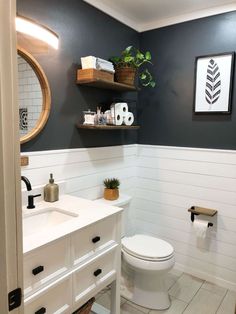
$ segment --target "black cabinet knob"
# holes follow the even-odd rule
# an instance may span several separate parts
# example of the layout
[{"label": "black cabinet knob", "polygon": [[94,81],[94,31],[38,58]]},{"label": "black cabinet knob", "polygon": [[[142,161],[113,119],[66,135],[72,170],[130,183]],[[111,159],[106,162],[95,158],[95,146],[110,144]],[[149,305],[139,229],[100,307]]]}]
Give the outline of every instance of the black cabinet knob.
[{"label": "black cabinet knob", "polygon": [[98,270],[94,271],[94,276],[96,277],[102,273],[102,269],[96,269]]},{"label": "black cabinet knob", "polygon": [[39,266],[37,267],[32,270],[32,274],[35,275],[39,274],[40,272],[44,271],[44,266]]},{"label": "black cabinet knob", "polygon": [[92,241],[94,243],[96,243],[100,241],[100,236],[97,236],[93,238]]},{"label": "black cabinet knob", "polygon": [[40,308],[37,312],[36,310],[35,314],[42,314],[46,313],[46,309],[47,308],[44,307]]}]

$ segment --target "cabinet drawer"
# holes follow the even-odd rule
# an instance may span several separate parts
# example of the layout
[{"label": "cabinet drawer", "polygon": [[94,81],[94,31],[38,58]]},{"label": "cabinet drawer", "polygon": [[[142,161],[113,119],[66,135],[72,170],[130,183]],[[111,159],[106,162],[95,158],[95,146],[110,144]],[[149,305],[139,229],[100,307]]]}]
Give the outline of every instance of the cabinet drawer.
[{"label": "cabinet drawer", "polygon": [[38,249],[24,256],[24,293],[26,296],[33,293],[44,285],[55,279],[60,275],[66,272],[70,267],[69,238],[65,238]]},{"label": "cabinet drawer", "polygon": [[71,276],[69,278],[58,284],[52,288],[48,289],[35,300],[26,304],[24,308],[24,314],[45,314],[43,313],[50,314],[67,314],[71,313],[72,301],[72,289]]},{"label": "cabinet drawer", "polygon": [[90,263],[83,267],[82,267],[73,273],[73,278],[74,300],[74,304],[77,305],[87,294],[92,292],[96,288],[110,278],[115,275],[116,271],[115,269],[116,263],[115,258],[117,249],[113,249],[108,252],[100,256]]},{"label": "cabinet drawer", "polygon": [[72,237],[72,257],[74,265],[78,265],[81,262],[88,258],[95,253],[107,247],[116,242],[116,216],[112,216],[105,219],[75,233]]}]

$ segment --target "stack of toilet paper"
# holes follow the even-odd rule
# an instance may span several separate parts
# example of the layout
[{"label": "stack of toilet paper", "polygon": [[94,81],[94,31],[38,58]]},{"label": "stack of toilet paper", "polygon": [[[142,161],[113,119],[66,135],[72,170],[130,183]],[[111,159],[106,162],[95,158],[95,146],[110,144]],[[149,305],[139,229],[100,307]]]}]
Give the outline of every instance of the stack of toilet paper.
[{"label": "stack of toilet paper", "polygon": [[121,125],[123,124],[128,126],[132,125],[134,121],[134,117],[133,113],[129,112],[128,109],[128,104],[126,103],[113,103],[110,108],[111,118],[112,124],[117,125]]}]

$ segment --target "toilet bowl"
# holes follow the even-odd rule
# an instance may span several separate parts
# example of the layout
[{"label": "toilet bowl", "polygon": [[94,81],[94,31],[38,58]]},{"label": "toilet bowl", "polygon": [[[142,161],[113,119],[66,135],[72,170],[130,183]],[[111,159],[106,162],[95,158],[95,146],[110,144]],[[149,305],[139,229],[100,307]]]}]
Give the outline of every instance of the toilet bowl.
[{"label": "toilet bowl", "polygon": [[[152,236],[137,234],[136,235],[122,238],[122,258],[126,265],[132,269],[133,273],[131,271],[127,272],[123,269],[122,273],[124,277],[128,273],[129,273],[128,281],[132,281],[132,293],[129,298],[133,302],[139,305],[152,309],[162,310],[167,309],[170,305],[170,300],[165,283],[165,274],[174,266],[175,260],[173,247],[167,242]],[[127,275],[125,282],[127,282]]]},{"label": "toilet bowl", "polygon": [[113,201],[107,201],[103,199],[96,200],[99,202],[124,208],[122,223],[122,237],[121,241],[122,245],[122,272],[121,295],[138,305],[152,309],[161,310],[167,309],[171,303],[165,283],[166,273],[171,270],[175,263],[174,250],[172,246],[167,242],[154,236],[139,234],[128,235],[133,228],[130,228],[130,221],[132,221],[129,216],[128,206],[132,197],[125,195],[120,195],[120,199]]}]

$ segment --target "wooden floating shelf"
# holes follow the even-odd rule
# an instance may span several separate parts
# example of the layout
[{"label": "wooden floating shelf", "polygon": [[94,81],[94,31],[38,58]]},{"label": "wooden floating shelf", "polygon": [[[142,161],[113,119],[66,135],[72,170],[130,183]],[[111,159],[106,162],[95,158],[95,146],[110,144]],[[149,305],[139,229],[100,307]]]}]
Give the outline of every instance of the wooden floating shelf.
[{"label": "wooden floating shelf", "polygon": [[135,125],[129,126],[123,125],[119,126],[113,125],[87,125],[79,124],[78,123],[77,128],[82,129],[99,130],[135,130],[140,128],[140,126]]},{"label": "wooden floating shelf", "polygon": [[85,79],[87,80],[81,79],[77,79],[77,83],[78,85],[82,85],[99,88],[104,89],[114,90],[119,91],[137,91],[137,88],[134,86],[130,86],[128,85],[115,82],[103,80],[101,79]]},{"label": "wooden floating shelf", "polygon": [[192,207],[188,209],[188,212],[190,212],[194,214],[199,215],[214,216],[217,212],[217,210],[206,208],[204,208],[196,206],[192,206]]}]

